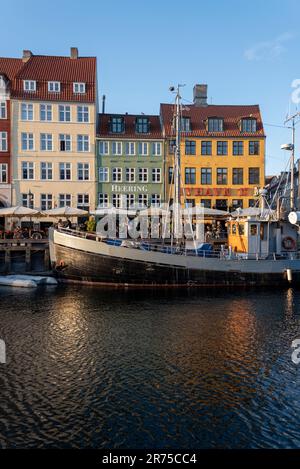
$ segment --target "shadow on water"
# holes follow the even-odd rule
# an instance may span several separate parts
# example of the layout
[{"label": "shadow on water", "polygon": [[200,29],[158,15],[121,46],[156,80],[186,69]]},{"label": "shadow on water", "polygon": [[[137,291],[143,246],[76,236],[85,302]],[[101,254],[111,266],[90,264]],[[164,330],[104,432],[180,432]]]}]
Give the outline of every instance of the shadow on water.
[{"label": "shadow on water", "polygon": [[300,293],[291,289],[286,291],[192,290],[111,290],[77,286],[62,286],[52,289],[23,290],[1,289],[0,324],[0,338],[5,339],[7,350],[7,365],[0,365],[0,447],[87,447],[218,448],[296,447],[300,445],[300,402],[299,398],[300,370],[291,360],[291,341],[300,335]]}]

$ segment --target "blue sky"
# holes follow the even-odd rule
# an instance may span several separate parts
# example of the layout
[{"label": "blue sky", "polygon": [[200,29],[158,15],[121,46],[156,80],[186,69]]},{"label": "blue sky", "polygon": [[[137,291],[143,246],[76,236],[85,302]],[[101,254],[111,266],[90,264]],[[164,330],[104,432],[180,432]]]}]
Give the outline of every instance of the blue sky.
[{"label": "blue sky", "polygon": [[[5,56],[19,57],[23,49],[29,49],[38,54],[68,55],[70,46],[78,46],[80,55],[96,55],[98,59],[99,94],[106,94],[106,112],[159,113],[159,102],[172,102],[168,89],[171,84],[184,83],[183,96],[187,101],[192,100],[192,88],[195,83],[207,83],[209,100],[215,104],[260,104],[267,136],[267,173],[272,174],[284,169],[289,155],[280,150],[280,144],[290,140],[290,131],[269,125],[282,125],[288,110],[295,111],[296,105],[291,102],[292,81],[300,78],[299,52],[300,48],[300,33],[299,29],[300,5],[299,0],[252,0],[248,3],[237,0],[215,0],[211,2],[200,0],[153,0],[149,1],[125,0],[102,1],[90,0],[46,0],[42,2],[35,0],[14,0],[13,4],[8,2],[1,2],[1,17],[8,19],[1,24],[2,41],[0,55]],[[300,124],[298,134],[295,139],[300,140]]]}]

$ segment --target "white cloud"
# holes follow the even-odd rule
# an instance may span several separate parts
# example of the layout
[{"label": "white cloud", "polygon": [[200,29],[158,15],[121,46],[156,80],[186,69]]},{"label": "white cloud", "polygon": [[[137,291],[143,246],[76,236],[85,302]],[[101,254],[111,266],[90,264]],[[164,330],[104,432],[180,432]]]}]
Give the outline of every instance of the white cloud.
[{"label": "white cloud", "polygon": [[284,44],[293,38],[294,34],[286,32],[274,39],[269,41],[260,42],[255,44],[244,52],[244,55],[247,60],[252,61],[269,60],[274,59],[280,56],[284,51],[285,53],[286,48]]}]

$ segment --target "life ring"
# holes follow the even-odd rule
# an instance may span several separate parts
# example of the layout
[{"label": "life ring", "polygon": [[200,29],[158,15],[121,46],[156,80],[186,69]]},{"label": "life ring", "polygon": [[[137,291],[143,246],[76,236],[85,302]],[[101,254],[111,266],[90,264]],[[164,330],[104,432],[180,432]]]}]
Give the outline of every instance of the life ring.
[{"label": "life ring", "polygon": [[295,250],[296,248],[296,242],[293,237],[288,236],[282,239],[282,245],[283,249],[288,250]]}]

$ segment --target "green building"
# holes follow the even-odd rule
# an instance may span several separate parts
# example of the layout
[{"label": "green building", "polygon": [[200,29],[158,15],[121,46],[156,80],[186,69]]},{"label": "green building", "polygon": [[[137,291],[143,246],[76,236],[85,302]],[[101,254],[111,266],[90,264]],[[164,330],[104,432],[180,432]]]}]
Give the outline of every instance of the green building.
[{"label": "green building", "polygon": [[126,208],[134,205],[141,207],[153,205],[158,206],[165,201],[164,186],[165,173],[164,162],[164,143],[159,116],[100,114],[97,135],[97,170],[98,192],[98,209],[113,205],[117,208]]}]

